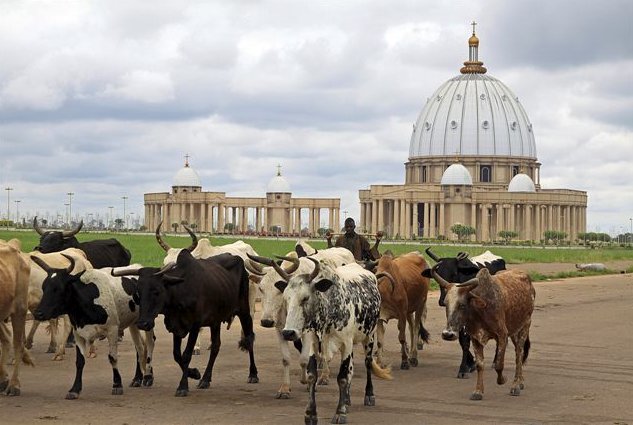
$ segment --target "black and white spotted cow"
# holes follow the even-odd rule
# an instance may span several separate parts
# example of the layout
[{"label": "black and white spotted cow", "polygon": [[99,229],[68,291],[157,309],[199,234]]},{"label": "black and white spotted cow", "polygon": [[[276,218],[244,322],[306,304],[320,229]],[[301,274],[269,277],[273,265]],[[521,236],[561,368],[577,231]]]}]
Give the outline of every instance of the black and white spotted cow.
[{"label": "black and white spotted cow", "polygon": [[[118,368],[118,340],[119,332],[128,328],[137,352],[136,372],[130,386],[135,387],[153,385],[153,373],[151,364],[155,338],[152,330],[145,333],[144,339],[136,325],[140,311],[137,298],[133,295],[137,293],[137,278],[117,277],[110,275],[116,269],[108,268],[87,270],[76,275],[70,274],[74,267],[74,258],[67,256],[71,264],[67,269],[53,269],[37,256],[31,256],[32,260],[47,272],[47,277],[42,286],[43,294],[41,301],[34,313],[36,320],[46,320],[65,314],[69,316],[76,342],[76,375],[73,385],[67,394],[65,399],[77,399],[82,389],[82,376],[88,347],[99,338],[106,337],[109,344],[109,353],[108,358],[113,370],[113,378],[112,395],[123,394],[121,378]],[[141,265],[133,265],[121,269],[138,269]]]},{"label": "black and white spotted cow", "polygon": [[[311,274],[295,274],[286,281],[275,283],[276,287],[282,291],[287,308],[286,323],[281,335],[287,340],[293,341],[303,336],[312,334],[321,341],[322,356],[329,361],[337,351],[341,351],[341,364],[337,380],[339,387],[339,400],[332,423],[345,423],[350,402],[350,388],[353,371],[353,344],[362,342],[365,353],[366,380],[364,404],[368,406],[376,405],[371,376],[372,372],[381,378],[391,379],[389,370],[381,368],[373,358],[374,339],[377,322],[379,318],[381,301],[375,275],[355,263],[334,268],[329,264],[307,257],[315,266]],[[304,418],[306,424],[312,425],[317,424],[318,420],[315,395],[317,376],[316,346],[313,339],[308,366],[309,399]]]}]

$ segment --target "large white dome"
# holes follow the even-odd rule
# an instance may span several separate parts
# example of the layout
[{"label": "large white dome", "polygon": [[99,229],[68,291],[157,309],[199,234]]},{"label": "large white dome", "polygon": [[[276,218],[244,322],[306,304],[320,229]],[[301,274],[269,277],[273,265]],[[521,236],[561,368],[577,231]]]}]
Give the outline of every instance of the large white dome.
[{"label": "large white dome", "polygon": [[200,179],[196,171],[192,168],[186,162],[185,166],[176,173],[173,179],[173,187],[201,187]]},{"label": "large white dome", "polygon": [[536,192],[535,184],[531,178],[527,175],[523,173],[519,173],[513,177],[508,186],[508,192]]},{"label": "large white dome", "polygon": [[278,170],[277,175],[270,180],[267,186],[267,193],[291,193],[290,186],[288,182],[281,174],[280,170],[280,166],[278,166]]},{"label": "large white dome", "polygon": [[499,80],[486,74],[487,70],[477,58],[479,40],[473,35],[469,41],[470,57],[461,70],[461,74],[442,84],[427,101],[416,121],[410,143],[409,158],[432,156],[506,156],[536,158],[536,149],[532,126],[524,109],[517,97],[506,85]]},{"label": "large white dome", "polygon": [[447,168],[444,172],[441,179],[441,185],[462,185],[473,186],[472,177],[467,169],[463,165],[458,163],[454,163]]}]

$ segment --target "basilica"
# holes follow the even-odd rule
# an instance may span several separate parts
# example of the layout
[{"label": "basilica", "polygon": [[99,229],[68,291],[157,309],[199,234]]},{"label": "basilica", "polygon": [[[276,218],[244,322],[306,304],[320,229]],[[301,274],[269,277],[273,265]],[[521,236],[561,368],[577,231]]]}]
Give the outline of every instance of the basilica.
[{"label": "basilica", "polygon": [[425,238],[456,239],[459,235],[453,234],[450,228],[457,224],[474,228],[475,233],[469,236],[470,240],[489,242],[500,239],[499,231],[514,231],[521,240],[538,241],[543,239],[546,231],[564,232],[570,241],[586,230],[587,193],[579,190],[542,188],[540,181],[540,164],[537,158],[534,129],[518,97],[501,81],[489,75],[478,56],[479,40],[474,31],[468,41],[469,56],[458,75],[443,83],[427,101],[414,124],[405,171],[405,184],[389,185],[376,184],[359,191],[361,208],[360,227],[369,234],[381,230],[390,238]]}]

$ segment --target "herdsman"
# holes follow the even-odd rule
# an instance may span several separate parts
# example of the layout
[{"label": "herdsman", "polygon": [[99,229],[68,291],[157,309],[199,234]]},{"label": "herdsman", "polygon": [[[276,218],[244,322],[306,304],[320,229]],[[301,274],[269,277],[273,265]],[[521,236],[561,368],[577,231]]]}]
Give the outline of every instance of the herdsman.
[{"label": "herdsman", "polygon": [[332,244],[332,234],[328,232],[326,236],[328,244],[328,248],[337,247],[344,247],[353,253],[355,259],[360,261],[377,260],[380,256],[378,250],[378,246],[382,238],[382,232],[378,232],[376,235],[376,241],[373,247],[371,247],[366,237],[355,232],[355,223],[354,219],[350,217],[345,220],[344,225],[345,233],[337,237],[335,244]]}]

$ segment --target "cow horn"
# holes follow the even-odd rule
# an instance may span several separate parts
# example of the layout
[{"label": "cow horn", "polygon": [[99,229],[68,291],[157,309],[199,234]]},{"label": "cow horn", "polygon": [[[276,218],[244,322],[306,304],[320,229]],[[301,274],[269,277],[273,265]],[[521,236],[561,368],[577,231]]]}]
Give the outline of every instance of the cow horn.
[{"label": "cow horn", "polygon": [[63,237],[69,237],[73,236],[79,232],[83,226],[83,220],[81,220],[77,227],[75,229],[68,231],[63,231],[62,233]]},{"label": "cow horn", "polygon": [[187,248],[185,249],[190,252],[191,252],[197,247],[198,243],[198,239],[194,232],[186,225],[183,225],[183,226],[187,232],[188,232],[192,239],[192,244]]},{"label": "cow horn", "polygon": [[257,263],[262,264],[268,266],[272,266],[274,262],[273,260],[266,257],[259,256],[255,255],[252,255],[247,253],[248,258]]},{"label": "cow horn", "polygon": [[456,284],[456,286],[461,288],[462,287],[469,288],[469,291],[473,289],[479,285],[479,278],[475,277],[467,281],[468,282],[460,283]]},{"label": "cow horn", "polygon": [[310,274],[308,283],[309,282],[311,282],[319,274],[320,270],[320,263],[316,259],[309,257],[307,258],[315,264],[315,267],[312,273]]},{"label": "cow horn", "polygon": [[468,258],[469,254],[465,252],[459,252],[456,257],[458,261],[459,260],[462,260]]},{"label": "cow horn", "polygon": [[115,271],[115,267],[111,267],[111,275],[115,277],[132,276],[140,276],[139,269],[129,270],[125,269],[125,268],[121,270]]},{"label": "cow horn", "polygon": [[41,229],[38,224],[37,217],[36,215],[33,220],[33,227],[36,232],[40,235],[42,236],[45,234],[44,230]]},{"label": "cow horn", "polygon": [[281,256],[275,256],[276,258],[284,260],[292,263],[292,265],[284,269],[285,272],[289,275],[293,273],[298,269],[300,264],[300,260],[298,258]]},{"label": "cow horn", "polygon": [[175,262],[170,262],[162,267],[158,272],[154,273],[154,276],[162,276],[162,275],[176,267],[177,263]]},{"label": "cow horn", "polygon": [[158,243],[163,249],[166,252],[170,250],[171,248],[162,238],[160,232],[160,231],[162,224],[162,220],[158,225],[155,232],[156,239]]},{"label": "cow horn", "polygon": [[448,288],[451,284],[441,277],[440,275],[436,273],[435,268],[434,266],[432,269],[431,267],[431,273],[434,279],[437,281],[441,288],[447,290]]},{"label": "cow horn", "polygon": [[50,274],[54,272],[54,270],[40,258],[36,256],[32,255],[30,257],[32,261],[36,263],[39,266],[48,274]]},{"label": "cow horn", "polygon": [[376,273],[376,278],[379,279],[383,277],[387,277],[390,281],[392,286],[392,288],[391,292],[393,293],[395,289],[396,284],[395,280],[389,273],[385,272],[381,272],[377,274]]},{"label": "cow horn", "polygon": [[251,260],[247,261],[244,261],[244,265],[248,272],[252,274],[253,275],[259,276],[263,276],[266,274],[263,270],[263,267],[257,263]]},{"label": "cow horn", "polygon": [[64,253],[62,253],[62,256],[69,260],[70,264],[68,268],[66,270],[67,273],[71,273],[74,268],[75,264],[75,259],[72,257]]},{"label": "cow horn", "polygon": [[373,260],[369,260],[365,262],[363,266],[366,270],[370,270],[370,271],[375,269],[379,262],[380,261]]},{"label": "cow horn", "polygon": [[440,260],[440,258],[435,255],[435,254],[431,252],[431,248],[429,246],[425,251],[429,257],[435,261],[435,262],[439,262]]}]

